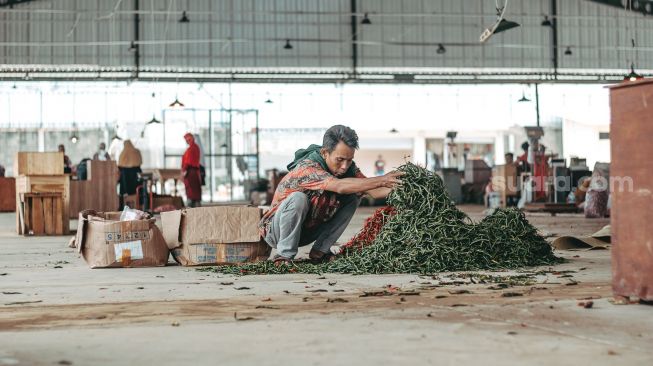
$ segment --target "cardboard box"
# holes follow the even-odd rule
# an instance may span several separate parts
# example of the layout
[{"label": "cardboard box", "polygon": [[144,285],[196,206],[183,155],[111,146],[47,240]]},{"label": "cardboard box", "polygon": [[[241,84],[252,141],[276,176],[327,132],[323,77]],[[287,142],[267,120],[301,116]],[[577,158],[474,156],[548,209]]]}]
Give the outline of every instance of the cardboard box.
[{"label": "cardboard box", "polygon": [[13,176],[17,177],[21,175],[60,175],[64,174],[64,153],[60,152],[17,152],[15,156]]},{"label": "cardboard box", "polygon": [[258,229],[258,223],[262,214],[262,210],[256,207],[240,206],[215,206],[213,207],[190,208],[162,213],[161,216],[164,236],[173,257],[177,262],[185,266],[229,264],[252,262],[268,259],[271,249],[260,237]]},{"label": "cardboard box", "polygon": [[168,205],[173,206],[177,209],[181,209],[184,208],[184,204],[182,198],[178,196],[162,195],[154,194],[152,197],[152,206],[154,210],[158,207]]},{"label": "cardboard box", "polygon": [[75,241],[77,249],[91,268],[165,266],[168,261],[169,251],[161,232],[155,224],[156,219],[149,219],[126,221],[119,221],[121,212],[96,212],[89,209],[79,214],[77,234]]}]

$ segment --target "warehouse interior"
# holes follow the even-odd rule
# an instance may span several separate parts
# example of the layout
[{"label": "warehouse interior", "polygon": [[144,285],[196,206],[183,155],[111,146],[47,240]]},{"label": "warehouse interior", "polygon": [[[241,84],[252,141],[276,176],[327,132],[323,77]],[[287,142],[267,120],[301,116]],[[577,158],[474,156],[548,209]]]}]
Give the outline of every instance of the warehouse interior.
[{"label": "warehouse interior", "polygon": [[652,363],[653,359],[653,250],[649,223],[653,218],[653,150],[646,139],[653,131],[653,0],[645,0],[55,0],[0,0],[0,365],[245,364],[476,364],[503,365]]}]

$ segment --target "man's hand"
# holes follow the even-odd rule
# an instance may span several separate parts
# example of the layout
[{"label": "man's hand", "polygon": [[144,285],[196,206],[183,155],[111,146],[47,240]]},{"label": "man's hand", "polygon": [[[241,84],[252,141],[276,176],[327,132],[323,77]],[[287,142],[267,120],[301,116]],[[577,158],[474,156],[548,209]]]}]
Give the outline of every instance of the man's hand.
[{"label": "man's hand", "polygon": [[393,189],[396,185],[401,184],[401,180],[400,177],[404,175],[404,172],[398,171],[392,171],[382,176],[381,183],[380,187]]},{"label": "man's hand", "polygon": [[365,178],[353,178],[331,179],[326,184],[325,190],[341,194],[351,194],[369,192],[373,190],[384,191],[383,194],[386,195],[393,188],[402,182],[399,178],[405,173],[396,171],[379,177]]},{"label": "man's hand", "polygon": [[386,198],[390,193],[396,186],[401,184],[401,180],[400,177],[405,173],[398,171],[393,171],[383,176],[374,178],[375,179],[381,179],[381,185],[376,188],[368,190],[365,193],[375,199],[379,199]]}]

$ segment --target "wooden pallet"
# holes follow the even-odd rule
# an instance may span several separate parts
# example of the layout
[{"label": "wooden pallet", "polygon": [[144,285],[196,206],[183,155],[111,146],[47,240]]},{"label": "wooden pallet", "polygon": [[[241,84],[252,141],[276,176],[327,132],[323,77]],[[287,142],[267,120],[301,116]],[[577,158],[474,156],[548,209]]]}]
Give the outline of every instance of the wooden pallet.
[{"label": "wooden pallet", "polygon": [[26,235],[64,235],[64,222],[68,222],[67,217],[64,217],[63,202],[62,193],[54,192],[48,193],[20,193],[20,200],[19,211],[20,229],[19,234]]},{"label": "wooden pallet", "polygon": [[582,211],[573,203],[568,204],[566,203],[529,203],[531,204],[526,204],[523,210],[527,212],[540,212],[549,213],[553,216],[559,213],[578,213]]}]

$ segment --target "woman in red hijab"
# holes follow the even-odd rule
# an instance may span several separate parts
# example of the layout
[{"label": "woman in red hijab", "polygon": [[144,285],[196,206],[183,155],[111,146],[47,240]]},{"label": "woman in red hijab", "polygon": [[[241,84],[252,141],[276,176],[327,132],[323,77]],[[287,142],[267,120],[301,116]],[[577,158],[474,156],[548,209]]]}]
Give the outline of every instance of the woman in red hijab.
[{"label": "woman in red hijab", "polygon": [[201,206],[201,187],[200,164],[200,150],[192,134],[187,133],[183,136],[189,146],[182,157],[182,173],[188,201],[188,206],[193,207]]}]

